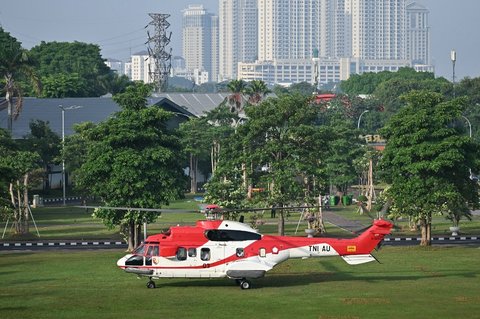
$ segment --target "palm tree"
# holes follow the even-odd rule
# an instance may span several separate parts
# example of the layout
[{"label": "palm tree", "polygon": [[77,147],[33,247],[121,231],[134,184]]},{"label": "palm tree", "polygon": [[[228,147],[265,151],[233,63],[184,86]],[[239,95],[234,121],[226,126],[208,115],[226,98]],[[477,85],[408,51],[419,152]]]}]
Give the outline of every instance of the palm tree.
[{"label": "palm tree", "polygon": [[238,114],[243,111],[244,99],[244,95],[247,85],[246,81],[240,80],[233,80],[228,83],[227,87],[230,92],[231,92],[231,96],[230,94],[227,99],[230,106],[231,111]]},{"label": "palm tree", "polygon": [[[21,43],[0,27],[0,42],[2,45],[0,48],[0,75],[4,81],[5,98],[6,98],[8,110],[8,130],[12,132],[12,121],[18,118],[23,104],[23,96],[21,87],[18,82],[21,77],[25,77],[32,82],[35,91],[40,92],[40,82],[33,68],[33,64],[28,55],[28,51],[21,47]],[[15,106],[14,103],[14,98],[16,97]]]},{"label": "palm tree", "polygon": [[246,92],[248,96],[248,102],[253,105],[257,105],[258,104],[264,99],[267,94],[271,92],[268,88],[265,82],[264,82],[260,80],[254,80],[250,82],[248,88],[247,86]]}]

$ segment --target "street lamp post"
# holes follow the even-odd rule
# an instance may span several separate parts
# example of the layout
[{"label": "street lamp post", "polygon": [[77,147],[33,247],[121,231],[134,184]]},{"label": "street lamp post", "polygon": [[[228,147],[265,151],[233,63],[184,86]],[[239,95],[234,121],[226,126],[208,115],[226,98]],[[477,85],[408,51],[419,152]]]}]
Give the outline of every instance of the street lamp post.
[{"label": "street lamp post", "polygon": [[469,137],[472,138],[472,128],[471,123],[467,117],[466,116],[462,116],[466,121],[468,123],[469,127]]},{"label": "street lamp post", "polygon": [[452,63],[452,74],[453,92],[453,97],[455,97],[455,72],[456,56],[456,52],[455,50],[451,50],[451,54],[450,56]]},{"label": "street lamp post", "polygon": [[359,117],[357,124],[357,129],[361,128],[360,127],[361,119],[364,114],[370,111],[368,110],[366,110],[362,112]]},{"label": "street lamp post", "polygon": [[65,124],[65,111],[67,110],[71,110],[81,108],[84,106],[79,106],[75,105],[67,107],[61,106],[63,105],[59,105],[60,110],[61,108],[62,116],[62,178],[63,198],[63,206],[66,206],[66,195],[65,174]]}]

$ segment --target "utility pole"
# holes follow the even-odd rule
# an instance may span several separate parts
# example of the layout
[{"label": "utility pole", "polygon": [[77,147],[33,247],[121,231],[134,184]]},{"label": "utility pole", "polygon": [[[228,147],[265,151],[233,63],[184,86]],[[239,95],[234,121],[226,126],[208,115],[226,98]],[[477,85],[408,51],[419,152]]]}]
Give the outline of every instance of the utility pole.
[{"label": "utility pole", "polygon": [[167,18],[171,16],[168,14],[148,13],[153,20],[148,24],[154,26],[154,34],[152,37],[147,30],[148,38],[148,47],[149,59],[153,59],[153,64],[149,62],[149,76],[155,87],[155,93],[165,92],[167,87],[171,66],[171,47],[168,53],[166,46],[170,43],[171,31],[167,37],[167,30],[170,25],[167,21]]},{"label": "utility pole", "polygon": [[450,55],[452,63],[452,75],[453,91],[453,95],[454,99],[456,97],[455,86],[455,72],[456,56],[456,52],[455,50],[451,50],[451,55]]}]

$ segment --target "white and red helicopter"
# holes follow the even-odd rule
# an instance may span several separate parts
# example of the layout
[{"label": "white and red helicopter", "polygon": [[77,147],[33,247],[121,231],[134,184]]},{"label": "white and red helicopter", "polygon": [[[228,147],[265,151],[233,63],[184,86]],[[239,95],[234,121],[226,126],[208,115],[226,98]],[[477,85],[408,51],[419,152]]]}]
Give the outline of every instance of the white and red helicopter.
[{"label": "white and red helicopter", "polygon": [[117,265],[126,272],[150,278],[146,287],[151,288],[157,287],[153,279],[168,278],[233,278],[242,289],[248,289],[252,286],[250,280],[260,278],[277,265],[291,258],[300,258],[334,256],[341,256],[350,266],[370,262],[376,260],[371,253],[391,231],[393,224],[388,221],[380,219],[374,221],[372,226],[355,238],[347,239],[318,237],[314,238],[262,235],[258,231],[243,223],[229,220],[209,220],[197,221],[195,226],[179,226],[171,227],[167,232],[149,236],[144,243],[132,253],[126,255],[118,260]]}]

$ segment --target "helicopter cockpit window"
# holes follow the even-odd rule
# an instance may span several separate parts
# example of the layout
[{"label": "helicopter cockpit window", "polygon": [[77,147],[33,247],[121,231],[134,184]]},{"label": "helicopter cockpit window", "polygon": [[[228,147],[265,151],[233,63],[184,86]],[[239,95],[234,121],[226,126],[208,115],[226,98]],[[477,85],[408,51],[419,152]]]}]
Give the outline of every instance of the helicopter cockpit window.
[{"label": "helicopter cockpit window", "polygon": [[261,235],[256,233],[244,231],[232,230],[208,230],[205,235],[209,240],[214,241],[235,241],[256,240],[261,240]]},{"label": "helicopter cockpit window", "polygon": [[148,246],[148,248],[146,256],[158,256],[159,254],[159,249],[158,245],[152,245]]},{"label": "helicopter cockpit window", "polygon": [[176,256],[178,260],[182,261],[187,259],[187,249],[183,247],[179,247],[177,251],[177,252]]},{"label": "helicopter cockpit window", "polygon": [[125,265],[128,266],[143,266],[144,261],[144,257],[140,255],[132,255],[127,261],[126,259]]},{"label": "helicopter cockpit window", "polygon": [[145,246],[146,245],[142,244],[140,246],[136,248],[133,252],[134,255],[143,255],[145,251]]}]

